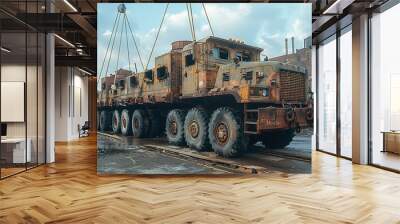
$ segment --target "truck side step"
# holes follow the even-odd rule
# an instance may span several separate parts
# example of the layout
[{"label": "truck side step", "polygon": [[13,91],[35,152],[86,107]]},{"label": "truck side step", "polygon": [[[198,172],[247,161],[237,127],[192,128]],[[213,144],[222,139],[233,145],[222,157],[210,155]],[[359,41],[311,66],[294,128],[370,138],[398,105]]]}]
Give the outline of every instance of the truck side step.
[{"label": "truck side step", "polygon": [[244,111],[247,112],[254,113],[257,112],[258,114],[258,109],[248,109]]},{"label": "truck side step", "polygon": [[247,105],[245,103],[244,108],[244,133],[247,134],[258,134],[257,130],[258,118],[258,109],[247,109]]},{"label": "truck side step", "polygon": [[251,131],[244,131],[245,134],[259,134],[257,132]]}]

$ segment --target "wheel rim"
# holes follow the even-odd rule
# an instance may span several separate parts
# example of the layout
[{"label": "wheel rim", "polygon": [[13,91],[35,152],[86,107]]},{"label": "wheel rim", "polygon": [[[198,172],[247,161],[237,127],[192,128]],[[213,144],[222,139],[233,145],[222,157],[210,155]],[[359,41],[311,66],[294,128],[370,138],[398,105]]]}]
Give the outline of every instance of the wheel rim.
[{"label": "wheel rim", "polygon": [[125,128],[126,128],[127,124],[126,126],[127,121],[126,123],[126,118],[124,117],[122,117],[122,127]]},{"label": "wheel rim", "polygon": [[117,116],[114,116],[114,126],[117,127],[118,125],[118,121]]},{"label": "wheel rim", "polygon": [[177,124],[175,120],[172,120],[169,124],[168,129],[169,127],[169,131],[172,135],[176,135],[178,131],[177,130]]},{"label": "wheel rim", "polygon": [[139,128],[139,120],[136,118],[134,118],[133,121],[134,128],[137,129]]},{"label": "wheel rim", "polygon": [[189,126],[189,130],[191,137],[195,138],[198,137],[199,133],[199,129],[200,129],[199,125],[196,121],[192,121]]},{"label": "wheel rim", "polygon": [[214,136],[216,137],[217,143],[221,145],[225,145],[228,142],[229,138],[228,128],[226,124],[222,122],[221,122],[217,124],[214,129]]}]

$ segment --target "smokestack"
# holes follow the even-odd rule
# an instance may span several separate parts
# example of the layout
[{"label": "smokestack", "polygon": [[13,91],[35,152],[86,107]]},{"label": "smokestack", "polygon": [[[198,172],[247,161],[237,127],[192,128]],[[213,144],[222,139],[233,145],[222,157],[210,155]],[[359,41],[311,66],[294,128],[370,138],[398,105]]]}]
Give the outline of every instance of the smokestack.
[{"label": "smokestack", "polygon": [[287,56],[288,54],[288,40],[289,39],[285,38],[285,50]]},{"label": "smokestack", "polygon": [[292,54],[296,53],[295,52],[294,39],[294,37],[291,38],[292,44]]}]

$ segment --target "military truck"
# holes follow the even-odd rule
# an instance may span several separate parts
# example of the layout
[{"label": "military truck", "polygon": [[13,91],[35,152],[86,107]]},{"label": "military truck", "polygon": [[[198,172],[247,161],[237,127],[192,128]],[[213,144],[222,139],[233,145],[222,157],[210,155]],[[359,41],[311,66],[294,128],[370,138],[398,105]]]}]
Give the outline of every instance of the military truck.
[{"label": "military truck", "polygon": [[114,74],[100,79],[101,89],[98,95],[98,126],[101,131],[110,131],[139,138],[156,137],[164,133],[171,144],[188,146],[199,151],[212,149],[219,155],[226,157],[236,156],[246,151],[249,145],[262,141],[267,148],[283,148],[291,142],[295,132],[302,128],[312,126],[313,118],[313,108],[309,97],[305,69],[291,64],[269,61],[261,61],[260,56],[263,49],[248,45],[241,41],[210,36],[197,41],[173,41],[171,51],[155,58],[154,68],[141,72],[134,72],[121,69]]}]

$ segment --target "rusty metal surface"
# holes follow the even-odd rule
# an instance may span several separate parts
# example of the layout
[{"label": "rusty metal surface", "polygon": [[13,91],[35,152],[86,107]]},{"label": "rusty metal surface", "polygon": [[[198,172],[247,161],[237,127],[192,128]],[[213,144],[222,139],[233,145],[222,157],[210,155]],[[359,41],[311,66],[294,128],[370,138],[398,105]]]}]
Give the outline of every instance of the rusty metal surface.
[{"label": "rusty metal surface", "polygon": [[[312,120],[307,120],[306,115],[308,110],[312,108],[292,108],[294,109],[284,108],[269,107],[265,108],[258,108],[258,119],[257,123],[258,127],[257,129],[259,133],[265,130],[275,130],[293,128],[299,128],[312,127]],[[291,121],[288,120],[287,117],[288,110],[293,110],[294,115],[294,119]]]},{"label": "rusty metal surface", "polygon": [[268,107],[266,108],[259,108],[258,111],[258,131],[266,130],[281,129],[285,129],[290,128],[290,124],[285,120],[285,114],[286,116],[285,109],[283,108]]},{"label": "rusty metal surface", "polygon": [[[269,61],[259,61],[262,49],[247,45],[237,41],[209,37],[196,42],[184,41],[177,41],[172,43],[171,51],[155,58],[155,67],[151,69],[152,73],[150,77],[143,72],[134,74],[124,70],[119,70],[116,76],[105,77],[102,81],[104,86],[99,94],[99,106],[123,107],[129,105],[179,102],[179,100],[203,97],[209,97],[226,95],[233,96],[237,103],[259,103],[272,105],[269,107],[259,108],[259,116],[257,122],[257,133],[267,130],[276,130],[311,126],[312,122],[307,117],[307,108],[305,69],[299,66],[286,63]],[[287,103],[295,104],[293,112],[295,116],[294,120],[287,120]],[[193,55],[193,65],[186,65],[186,55]],[[161,77],[157,71],[165,67],[166,75]],[[234,60],[238,54],[242,56],[242,60]],[[221,50],[225,55],[226,60],[221,58]],[[136,79],[134,86],[131,79]],[[245,56],[249,61],[243,61]]]},{"label": "rusty metal surface", "polygon": [[292,102],[290,101],[304,102],[306,97],[306,95],[305,97],[306,91],[305,87],[306,83],[305,75],[300,73],[295,73],[281,72],[279,78],[280,76],[280,99],[281,101]]}]

